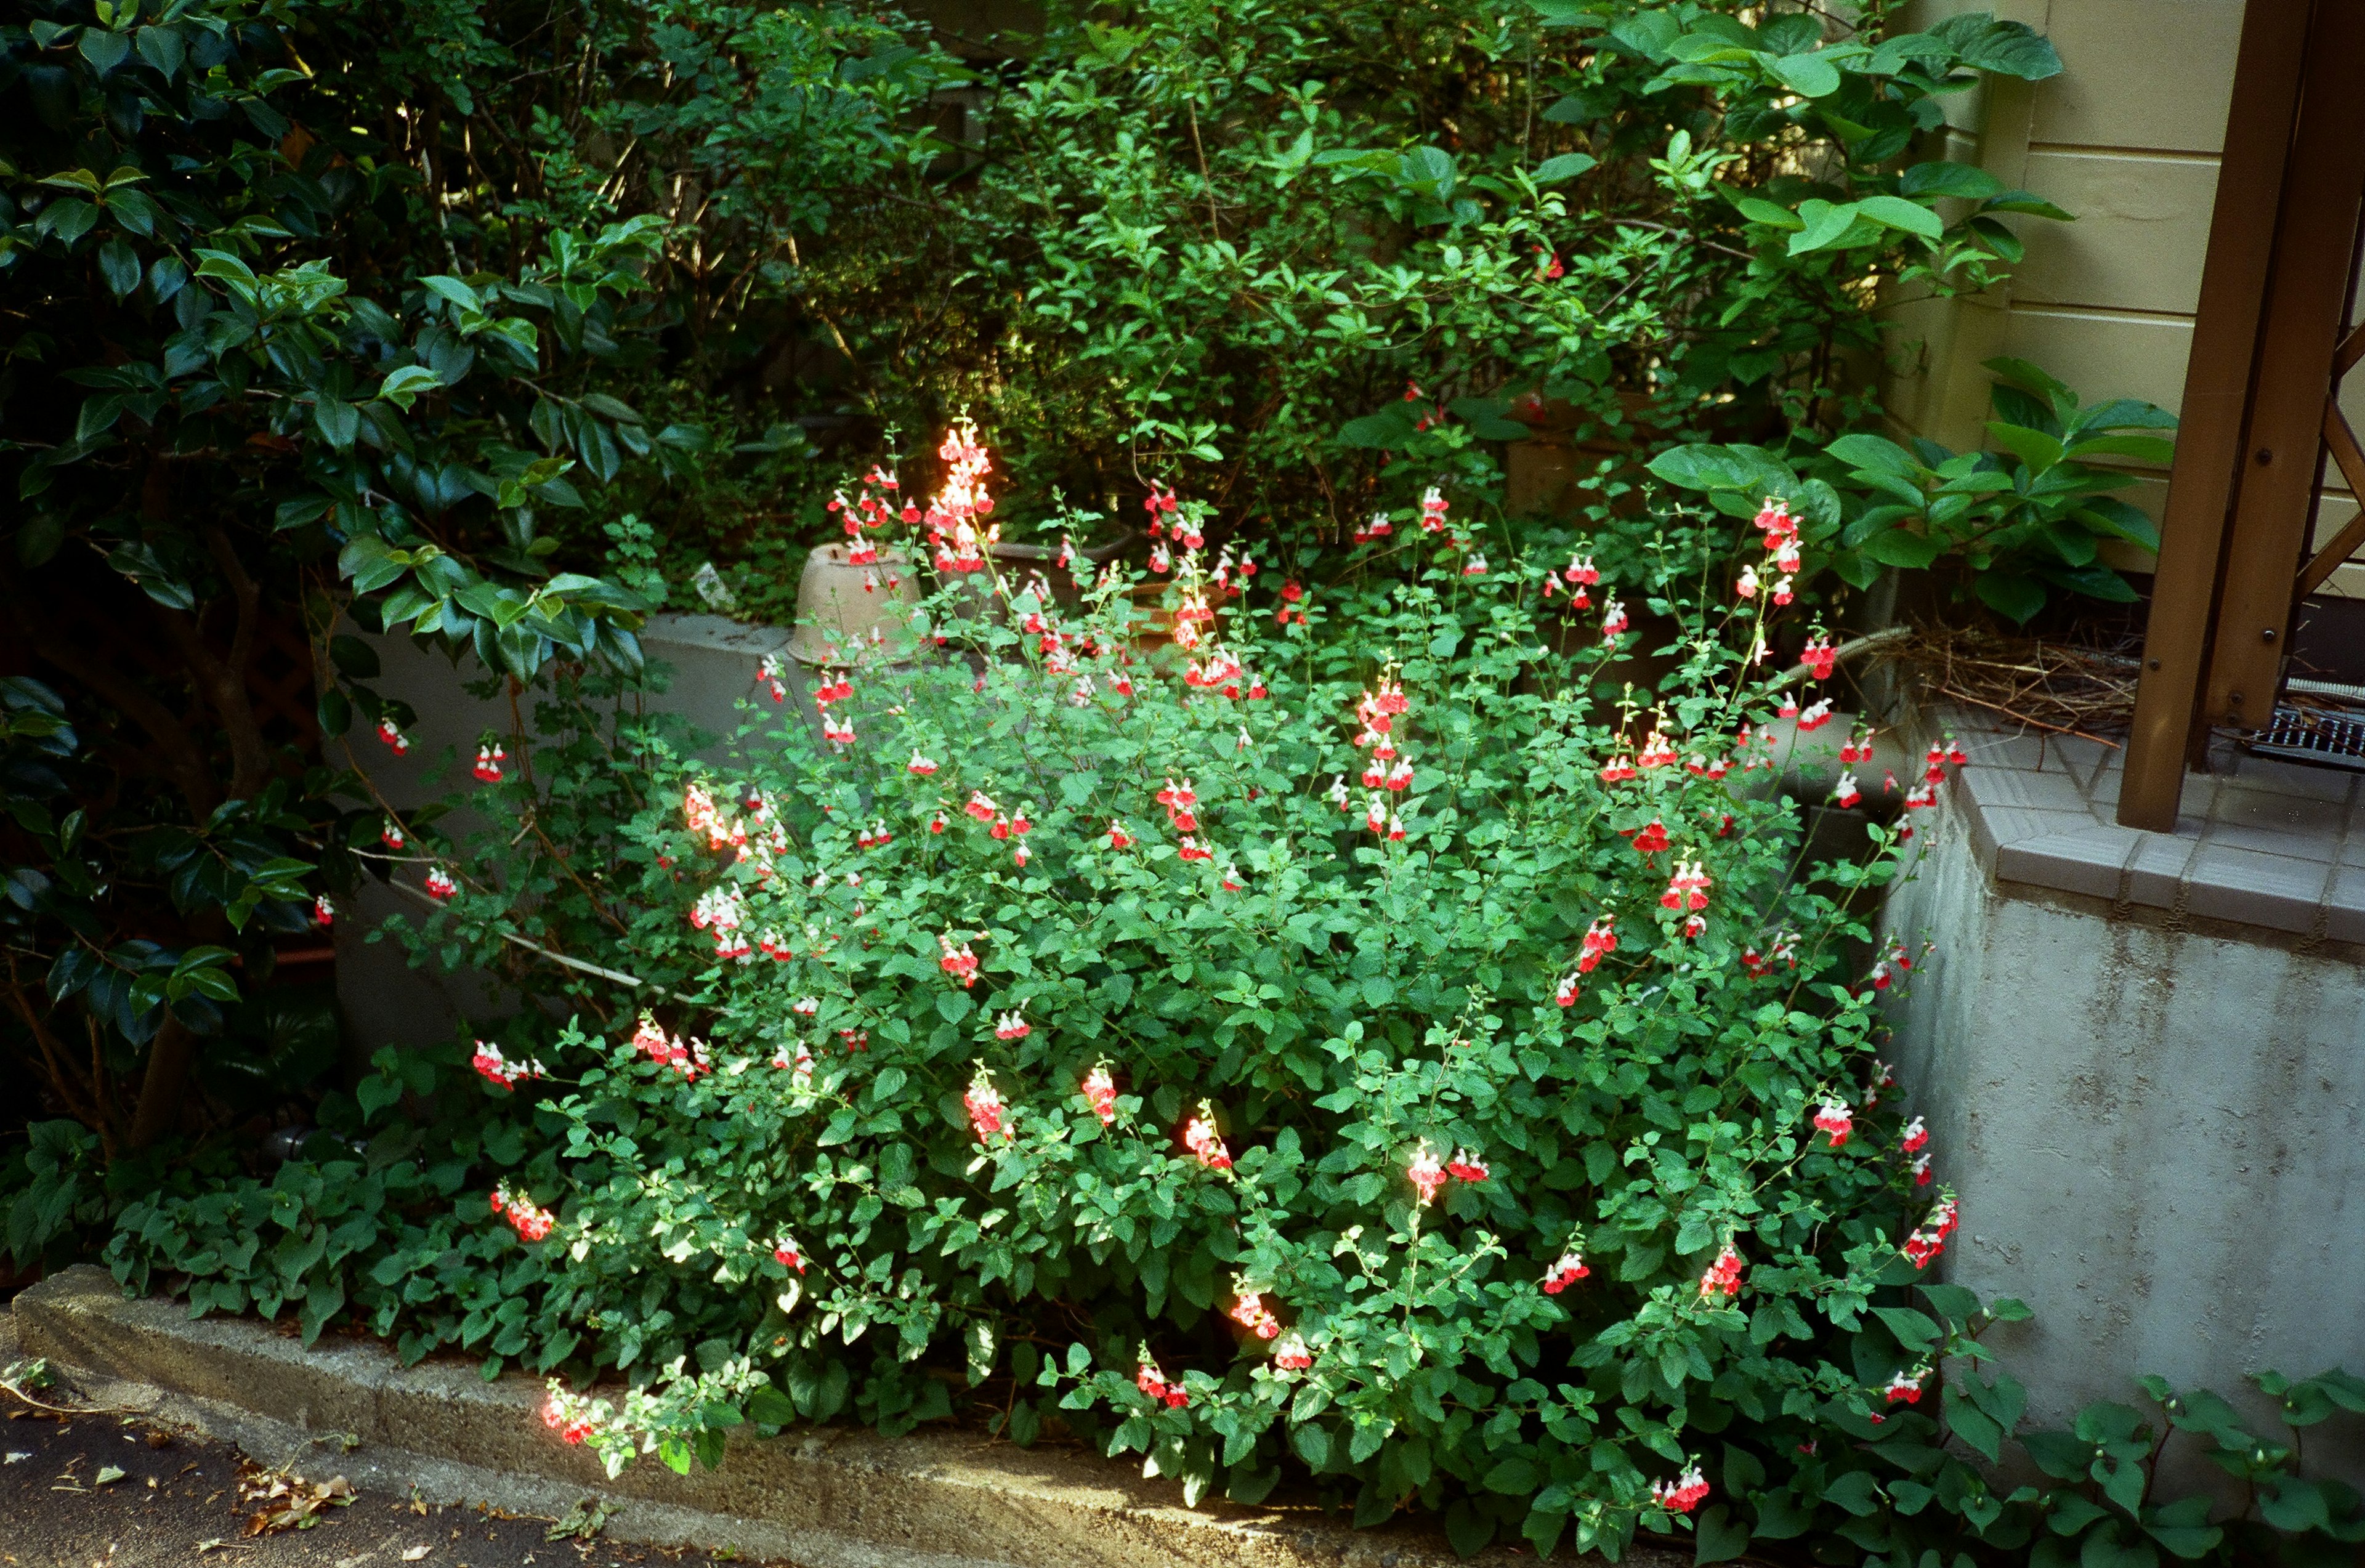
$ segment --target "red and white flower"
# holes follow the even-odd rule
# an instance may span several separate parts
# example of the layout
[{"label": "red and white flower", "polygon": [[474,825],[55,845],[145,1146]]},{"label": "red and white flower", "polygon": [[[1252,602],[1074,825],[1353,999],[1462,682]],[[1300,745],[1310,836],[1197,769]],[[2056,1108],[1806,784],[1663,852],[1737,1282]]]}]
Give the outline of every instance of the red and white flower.
[{"label": "red and white flower", "polygon": [[1836,652],[1827,634],[1819,632],[1808,640],[1801,652],[1799,662],[1809,670],[1810,678],[1819,682],[1830,679],[1835,668]]},{"label": "red and white flower", "polygon": [[1020,1011],[1013,1010],[1004,1013],[996,1020],[995,1036],[1002,1041],[1013,1041],[1024,1038],[1032,1034],[1031,1025]]},{"label": "red and white flower", "polygon": [[1301,1336],[1293,1330],[1282,1337],[1275,1346],[1272,1359],[1275,1368],[1286,1371],[1303,1371],[1311,1367],[1313,1361],[1312,1352]]},{"label": "red and white flower", "polygon": [[441,865],[428,869],[423,880],[425,890],[430,896],[439,902],[450,899],[457,892],[457,882]]},{"label": "red and white flower", "polygon": [[1468,1182],[1483,1182],[1488,1179],[1489,1170],[1479,1156],[1465,1148],[1458,1148],[1452,1158],[1446,1162],[1447,1173],[1455,1180]]},{"label": "red and white flower", "polygon": [[1712,1300],[1720,1295],[1728,1298],[1737,1295],[1742,1287],[1743,1260],[1729,1243],[1702,1276],[1699,1282],[1699,1293],[1702,1300]]},{"label": "red and white flower", "polygon": [[391,717],[382,717],[375,727],[378,738],[398,755],[407,754],[410,744]]},{"label": "red and white flower", "polygon": [[978,959],[970,944],[965,941],[958,949],[952,946],[947,935],[940,935],[940,968],[943,972],[958,980],[965,990],[974,985],[978,968]]},{"label": "red and white flower", "polygon": [[1591,972],[1603,957],[1617,950],[1618,939],[1614,928],[1614,916],[1605,914],[1593,922],[1582,939],[1581,950],[1576,971],[1581,974]]},{"label": "red and white flower", "polygon": [[1663,1508],[1678,1513],[1689,1513],[1709,1494],[1710,1488],[1696,1465],[1687,1467],[1674,1482],[1658,1482],[1652,1484],[1653,1496]]},{"label": "red and white flower", "polygon": [[481,745],[473,769],[474,777],[481,782],[499,782],[502,778],[501,763],[506,760],[505,750],[497,743]]},{"label": "red and white flower", "polygon": [[1225,1142],[1217,1131],[1215,1114],[1210,1104],[1204,1101],[1185,1126],[1182,1136],[1184,1145],[1206,1168],[1219,1171],[1231,1170],[1232,1159]]},{"label": "red and white flower", "polygon": [[1179,1383],[1169,1383],[1153,1360],[1149,1358],[1145,1348],[1141,1354],[1136,1380],[1138,1388],[1154,1401],[1161,1402],[1170,1408],[1181,1408],[1188,1403],[1188,1392]]},{"label": "red and white flower", "polygon": [[1418,1205],[1425,1206],[1431,1203],[1449,1178],[1445,1170],[1424,1138],[1418,1145],[1408,1160],[1407,1173],[1417,1191]]},{"label": "red and white flower", "polygon": [[1806,708],[1799,716],[1798,727],[1800,732],[1810,732],[1829,722],[1832,715],[1832,705],[1829,699],[1821,699]]},{"label": "red and white flower", "polygon": [[317,894],[313,909],[314,923],[324,928],[331,926],[337,912],[334,904],[327,893]]},{"label": "red and white flower", "polygon": [[801,1274],[806,1271],[806,1262],[794,1240],[787,1236],[782,1236],[775,1239],[772,1249],[772,1256],[777,1262]]},{"label": "red and white flower", "polygon": [[1615,645],[1617,638],[1628,629],[1629,620],[1623,603],[1614,596],[1608,599],[1605,608],[1603,626],[1603,645]]},{"label": "red and white flower", "polygon": [[985,1067],[981,1063],[964,1096],[964,1103],[977,1138],[981,1142],[1003,1131],[1004,1104]]},{"label": "red and white flower", "polygon": [[521,1238],[528,1242],[539,1242],[548,1235],[555,1224],[555,1215],[521,1194],[513,1192],[504,1183],[496,1188],[489,1200],[492,1212],[503,1215]]},{"label": "red and white flower", "polygon": [[1589,1276],[1590,1271],[1584,1261],[1581,1253],[1574,1246],[1562,1254],[1548,1270],[1542,1280],[1542,1289],[1546,1294],[1559,1294],[1575,1282]]},{"label": "red and white flower", "polygon": [[505,1058],[497,1045],[478,1039],[476,1043],[471,1063],[472,1068],[489,1082],[507,1090],[522,1081],[546,1077],[546,1072],[538,1060],[513,1062]]},{"label": "red and white flower", "polygon": [[1437,532],[1444,528],[1448,507],[1438,486],[1430,486],[1425,492],[1421,499],[1421,526],[1426,532]]},{"label": "red and white flower", "polygon": [[1264,1340],[1275,1338],[1281,1333],[1281,1324],[1269,1308],[1263,1305],[1259,1292],[1237,1288],[1235,1302],[1227,1315]]},{"label": "red and white flower", "polygon": [[1116,1091],[1107,1063],[1104,1061],[1095,1065],[1082,1082],[1082,1092],[1104,1126],[1112,1126],[1116,1116]]},{"label": "red and white flower", "polygon": [[1108,845],[1111,849],[1121,849],[1130,846],[1136,841],[1116,819],[1111,818],[1108,826]]},{"label": "red and white flower", "polygon": [[914,748],[906,766],[907,772],[914,776],[924,777],[932,776],[939,770],[939,763]]},{"label": "red and white flower", "polygon": [[1909,1123],[1903,1130],[1900,1147],[1902,1151],[1909,1154],[1917,1153],[1926,1147],[1930,1138],[1924,1117],[1916,1114]]},{"label": "red and white flower", "polygon": [[1862,797],[1858,784],[1852,770],[1844,770],[1835,785],[1833,796],[1833,804],[1843,809],[1850,809],[1860,803]]},{"label": "red and white flower", "polygon": [[1825,1099],[1812,1118],[1813,1126],[1829,1136],[1829,1148],[1835,1149],[1846,1145],[1853,1129],[1853,1113],[1845,1102],[1834,1097]]},{"label": "red and white flower", "polygon": [[1922,1373],[1918,1371],[1912,1372],[1901,1372],[1896,1373],[1883,1390],[1885,1402],[1891,1405],[1901,1403],[1911,1404],[1918,1403],[1922,1392]]}]

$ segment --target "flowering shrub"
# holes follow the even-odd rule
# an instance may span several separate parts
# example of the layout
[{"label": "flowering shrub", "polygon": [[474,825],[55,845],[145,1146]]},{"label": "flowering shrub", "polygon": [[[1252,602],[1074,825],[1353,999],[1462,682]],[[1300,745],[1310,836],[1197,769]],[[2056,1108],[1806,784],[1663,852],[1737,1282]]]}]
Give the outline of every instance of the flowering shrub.
[{"label": "flowering shrub", "polygon": [[[1580,562],[1478,570],[1443,501],[1424,510],[1418,579],[1313,594],[1230,554],[1206,561],[1194,502],[1155,515],[1175,574],[1150,637],[1129,575],[1010,582],[977,550],[981,495],[920,513],[907,550],[899,510],[848,521],[890,576],[945,566],[904,663],[891,644],[847,649],[813,681],[819,725],[795,716],[779,666],[749,673],[769,722],[720,774],[647,737],[596,862],[493,835],[463,850],[410,823],[429,872],[454,884],[415,940],[487,951],[523,930],[566,959],[587,1018],[465,1053],[488,1124],[425,1180],[490,1167],[449,1220],[427,1215],[377,1256],[353,1296],[380,1329],[633,1380],[628,1395],[554,1389],[552,1424],[621,1465],[637,1451],[715,1460],[730,1427],[854,1415],[892,1431],[952,1411],[951,1383],[996,1384],[998,1425],[1024,1442],[1051,1420],[1184,1486],[1254,1501],[1297,1466],[1374,1523],[1418,1501],[1471,1548],[1501,1532],[1604,1550],[1691,1515],[1716,1555],[1808,1528],[1833,1471],[1866,1462],[1820,1438],[1900,1424],[1893,1401],[1982,1321],[1967,1293],[1926,1290],[1937,1318],[1906,1305],[1953,1221],[1903,1144],[1877,1043],[1878,966],[1911,962],[1849,913],[1893,872],[1906,829],[1875,828],[1863,860],[1802,873],[1797,810],[1772,796],[1755,725],[1796,702],[1763,679],[1768,595],[1692,629],[1660,690],[1621,687],[1614,661],[1633,649],[1615,583]],[[436,1087],[435,1068],[389,1052],[358,1097],[393,1157],[425,1160],[426,1139],[397,1103]],[[202,1276],[185,1211],[134,1215],[126,1271],[151,1254]],[[520,734],[498,792],[553,770]],[[1769,573],[1796,535],[1778,506],[1761,520]],[[655,979],[625,1002],[582,975]],[[588,898],[584,919],[552,928],[550,905]],[[596,890],[561,865],[606,864]]]}]

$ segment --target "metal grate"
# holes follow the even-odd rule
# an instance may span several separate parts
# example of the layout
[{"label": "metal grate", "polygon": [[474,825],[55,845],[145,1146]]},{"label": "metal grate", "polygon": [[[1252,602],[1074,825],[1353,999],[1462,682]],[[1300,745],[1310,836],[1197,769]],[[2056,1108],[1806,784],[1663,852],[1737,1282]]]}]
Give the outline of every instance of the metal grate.
[{"label": "metal grate", "polygon": [[2247,748],[2251,754],[2298,762],[2365,771],[2365,718],[2279,705],[2270,724],[2248,739]]}]

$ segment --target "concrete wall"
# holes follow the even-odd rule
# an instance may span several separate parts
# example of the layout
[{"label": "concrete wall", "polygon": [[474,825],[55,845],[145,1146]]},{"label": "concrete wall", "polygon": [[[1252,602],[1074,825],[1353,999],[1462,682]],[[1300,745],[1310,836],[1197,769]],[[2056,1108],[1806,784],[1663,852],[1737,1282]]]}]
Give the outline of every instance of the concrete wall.
[{"label": "concrete wall", "polygon": [[[2093,1398],[2140,1399],[2135,1378],[2154,1372],[2180,1386],[2207,1385],[2262,1417],[2272,1408],[2243,1378],[2268,1367],[2303,1377],[2337,1364],[2365,1371],[2365,1249],[2357,1245],[2365,1196],[2365,984],[2352,961],[2308,955],[2303,943],[2256,941],[2142,923],[2102,903],[1992,883],[1979,869],[1960,821],[1941,821],[1914,879],[1891,894],[1889,922],[1901,937],[1935,939],[1939,949],[1898,1009],[1901,1084],[1932,1127],[1935,1171],[1962,1196],[1962,1224],[1944,1272],[1983,1294],[2017,1295],[2035,1310],[2032,1322],[1997,1327],[1987,1339],[2031,1391],[2033,1417],[2055,1422]],[[2341,1473],[2365,1474],[2354,1426],[2311,1434],[2311,1461],[2332,1450]]]},{"label": "concrete wall", "polygon": [[[464,1019],[499,1015],[518,1006],[486,977],[469,974],[443,976],[411,968],[398,944],[368,939],[388,916],[400,911],[415,921],[426,911],[420,902],[375,882],[365,882],[335,925],[338,994],[350,1038],[366,1052],[387,1044],[413,1045],[449,1038]],[[409,754],[398,756],[358,728],[352,740],[353,756],[391,805],[405,812],[469,783],[469,770],[483,732],[512,728],[507,700],[481,701],[464,689],[484,674],[472,657],[458,663],[400,636],[368,638],[379,655],[384,676],[374,683],[384,695],[409,702],[418,713]],[[640,699],[649,711],[679,714],[702,739],[701,754],[720,758],[722,743],[748,718],[735,705],[752,693],[760,659],[786,649],[787,629],[747,626],[708,614],[655,616],[643,634],[644,647],[665,687]],[[805,688],[792,681],[792,701],[804,702]]]},{"label": "concrete wall", "polygon": [[[1982,445],[1990,376],[1980,362],[2001,353],[2027,359],[2065,381],[2089,400],[2126,395],[2180,409],[2243,17],[2239,0],[1923,0],[1909,8],[1903,25],[1922,27],[1956,10],[1989,9],[2046,33],[2065,62],[2062,74],[2034,85],[2004,81],[1950,101],[1945,155],[1985,168],[2009,186],[2031,189],[2077,216],[2072,224],[2031,218],[2012,220],[2028,251],[2009,284],[1980,297],[1952,301],[1901,299],[1891,308],[1895,350],[1882,392],[1900,431],[1929,436],[1960,451]],[[2317,515],[2317,537],[2326,540],[2355,514],[2358,503],[2333,474]],[[2165,470],[2131,465],[2140,482],[2121,495],[2158,520],[2166,496]],[[2365,557],[2335,572],[2325,593],[2365,598]],[[2365,425],[2365,375],[2343,396],[2352,424]],[[2126,546],[2113,560],[2125,569],[2150,570],[2150,554]]]}]

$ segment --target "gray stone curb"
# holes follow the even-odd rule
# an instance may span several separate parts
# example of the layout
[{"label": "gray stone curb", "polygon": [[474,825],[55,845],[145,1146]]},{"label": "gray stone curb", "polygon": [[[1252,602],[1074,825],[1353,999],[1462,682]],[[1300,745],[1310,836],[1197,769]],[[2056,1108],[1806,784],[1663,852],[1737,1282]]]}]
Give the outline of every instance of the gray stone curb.
[{"label": "gray stone curb", "polygon": [[[488,1383],[467,1363],[438,1361],[405,1369],[376,1339],[325,1338],[312,1348],[254,1319],[190,1318],[168,1299],[127,1299],[105,1271],[84,1265],[41,1282],[15,1298],[12,1321],[18,1354],[46,1358],[94,1399],[217,1434],[270,1463],[311,1453],[299,1469],[342,1472],[364,1489],[417,1487],[429,1502],[489,1503],[513,1512],[554,1517],[588,1495],[622,1504],[609,1533],[641,1543],[728,1548],[810,1568],[1442,1568],[1458,1561],[1439,1537],[1407,1529],[1353,1532],[1307,1508],[1180,1507],[1174,1489],[1133,1476],[1124,1466],[1071,1451],[1029,1450],[965,1434],[928,1433],[891,1439],[861,1429],[826,1428],[734,1441],[723,1467],[680,1476],[648,1460],[610,1481],[588,1452],[561,1444],[540,1421],[541,1384],[516,1373]],[[1676,1568],[1692,1553],[1638,1545],[1626,1560],[1643,1568]],[[1504,1564],[1534,1557],[1495,1548],[1470,1562]]]}]

